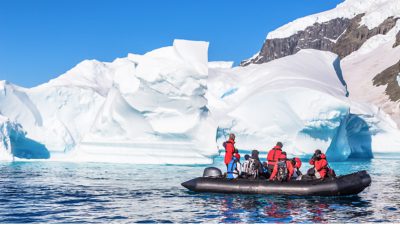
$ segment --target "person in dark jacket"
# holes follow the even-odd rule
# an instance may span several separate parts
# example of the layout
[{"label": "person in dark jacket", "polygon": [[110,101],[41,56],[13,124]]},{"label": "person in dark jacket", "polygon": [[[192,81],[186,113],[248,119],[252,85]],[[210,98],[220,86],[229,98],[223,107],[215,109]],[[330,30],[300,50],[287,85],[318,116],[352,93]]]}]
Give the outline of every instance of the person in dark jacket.
[{"label": "person in dark jacket", "polygon": [[252,150],[251,158],[254,159],[255,168],[258,169],[258,177],[259,177],[263,175],[263,170],[264,172],[262,164],[259,158],[259,151],[257,150]]},{"label": "person in dark jacket", "polygon": [[268,170],[270,173],[272,172],[275,165],[278,161],[279,156],[282,154],[282,149],[283,145],[282,142],[277,142],[277,144],[269,151],[267,156]]}]

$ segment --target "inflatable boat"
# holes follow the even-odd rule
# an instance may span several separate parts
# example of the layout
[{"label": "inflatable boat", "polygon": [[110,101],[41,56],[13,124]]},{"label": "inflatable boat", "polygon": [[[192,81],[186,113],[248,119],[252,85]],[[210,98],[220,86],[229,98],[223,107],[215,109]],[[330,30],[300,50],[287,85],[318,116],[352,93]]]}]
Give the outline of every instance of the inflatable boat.
[{"label": "inflatable boat", "polygon": [[314,180],[306,181],[296,180],[285,182],[245,179],[240,178],[232,179],[223,178],[219,169],[214,167],[210,167],[205,169],[203,176],[185,182],[180,185],[192,191],[199,192],[226,193],[258,194],[275,195],[287,195],[310,196],[342,196],[358,194],[371,184],[371,176],[365,171],[361,171],[354,173],[333,178],[329,178],[322,180]]}]

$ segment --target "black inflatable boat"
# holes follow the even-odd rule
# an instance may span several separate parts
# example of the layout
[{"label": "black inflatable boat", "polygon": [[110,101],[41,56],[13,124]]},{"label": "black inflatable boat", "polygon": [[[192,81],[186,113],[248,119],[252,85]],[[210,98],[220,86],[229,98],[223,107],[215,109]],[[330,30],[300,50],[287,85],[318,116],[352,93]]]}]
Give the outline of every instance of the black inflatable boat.
[{"label": "black inflatable boat", "polygon": [[212,176],[207,176],[207,169],[215,172],[217,168],[212,167],[206,169],[203,177],[199,177],[182,183],[182,186],[192,191],[199,192],[230,193],[257,194],[278,195],[320,196],[341,196],[358,194],[371,184],[371,176],[365,171],[361,171],[354,173],[337,177],[338,178],[329,178],[324,180],[298,181],[281,182],[273,181],[259,180],[243,179],[239,178],[235,179],[227,179],[217,175]]}]

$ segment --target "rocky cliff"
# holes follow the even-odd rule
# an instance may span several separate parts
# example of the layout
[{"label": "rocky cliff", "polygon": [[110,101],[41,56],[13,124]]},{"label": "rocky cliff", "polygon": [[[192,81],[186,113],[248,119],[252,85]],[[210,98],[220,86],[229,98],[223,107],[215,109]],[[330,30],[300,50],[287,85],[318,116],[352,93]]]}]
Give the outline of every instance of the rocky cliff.
[{"label": "rocky cliff", "polygon": [[[297,53],[300,49],[313,49],[329,51],[333,52],[339,55],[340,58],[344,58],[361,47],[367,40],[376,35],[381,34],[385,34],[393,28],[399,18],[389,17],[383,21],[380,25],[371,29],[364,25],[360,24],[362,17],[366,14],[360,14],[351,19],[345,18],[336,18],[323,23],[315,23],[311,26],[308,26],[305,30],[299,31],[297,33],[285,38],[267,39],[263,45],[258,55],[251,59],[242,61],[240,66],[245,66],[252,63],[259,64]],[[397,45],[400,43],[400,35],[398,35],[398,40]]]}]

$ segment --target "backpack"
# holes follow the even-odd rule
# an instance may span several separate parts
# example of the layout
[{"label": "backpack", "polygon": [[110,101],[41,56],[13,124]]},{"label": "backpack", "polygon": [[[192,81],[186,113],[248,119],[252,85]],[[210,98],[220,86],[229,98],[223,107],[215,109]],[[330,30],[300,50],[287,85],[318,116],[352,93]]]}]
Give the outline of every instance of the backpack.
[{"label": "backpack", "polygon": [[277,163],[278,171],[276,176],[276,180],[279,181],[287,181],[288,177],[288,171],[286,163],[286,161],[280,161]]},{"label": "backpack", "polygon": [[255,160],[252,158],[250,158],[244,162],[243,165],[243,172],[248,176],[255,179],[256,178],[258,177],[258,169],[257,169]]}]

